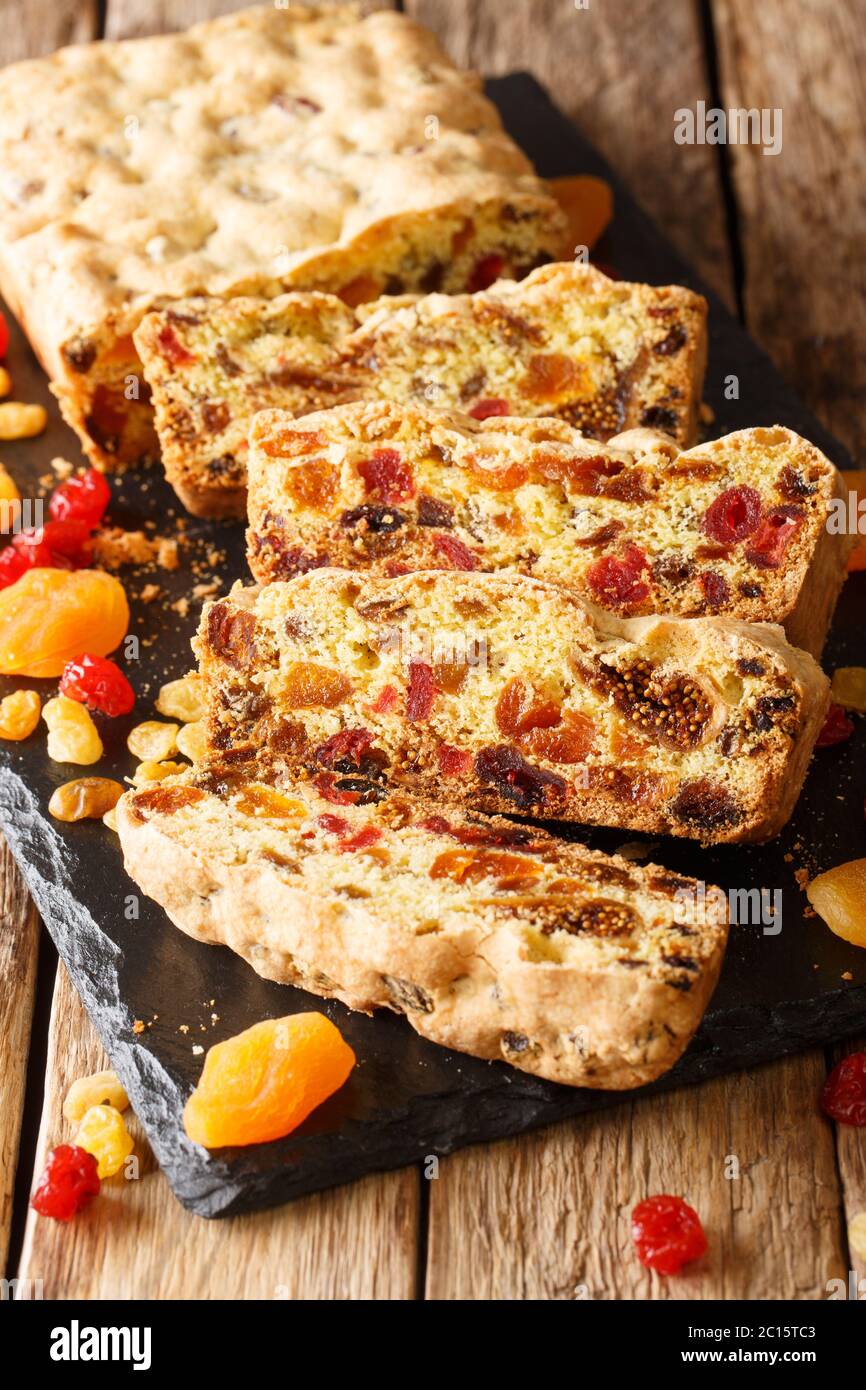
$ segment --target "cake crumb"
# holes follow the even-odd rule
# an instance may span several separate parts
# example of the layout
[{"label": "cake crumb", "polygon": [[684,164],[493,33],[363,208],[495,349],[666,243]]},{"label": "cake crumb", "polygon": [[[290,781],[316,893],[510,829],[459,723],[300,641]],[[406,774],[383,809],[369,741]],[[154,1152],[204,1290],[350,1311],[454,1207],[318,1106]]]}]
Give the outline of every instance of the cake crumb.
[{"label": "cake crumb", "polygon": [[195,1044],[192,1048],[193,1055],[200,1055],[204,1052],[204,1048],[199,1044]]},{"label": "cake crumb", "polygon": [[849,969],[841,973],[841,979],[846,981],[850,981],[854,978],[853,974]]},{"label": "cake crumb", "polygon": [[71,461],[61,456],[53,458],[50,462],[50,466],[55,476],[59,479],[64,480],[69,478],[74,473],[74,466]]},{"label": "cake crumb", "polygon": [[139,1035],[145,1031],[145,1022],[137,1018],[133,1023],[132,1028],[133,1034]]},{"label": "cake crumb", "polygon": [[152,583],[148,583],[142,589],[139,594],[140,601],[146,604],[154,602],[160,595],[161,591],[159,585]]}]

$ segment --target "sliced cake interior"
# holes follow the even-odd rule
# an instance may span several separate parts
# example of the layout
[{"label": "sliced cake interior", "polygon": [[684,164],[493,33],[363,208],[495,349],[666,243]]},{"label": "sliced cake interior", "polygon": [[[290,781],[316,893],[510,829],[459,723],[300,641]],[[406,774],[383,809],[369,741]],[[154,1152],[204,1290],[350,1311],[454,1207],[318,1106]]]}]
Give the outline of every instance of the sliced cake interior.
[{"label": "sliced cake interior", "polygon": [[720,619],[614,618],[562,589],[520,576],[422,572],[390,579],[323,568],[260,588],[237,588],[205,609],[196,645],[209,694],[210,745],[238,767],[266,750],[308,776],[337,803],[375,800],[385,786],[398,784],[430,797],[445,795],[477,808],[626,827],[719,841],[768,838],[784,824],[794,806],[828,702],[828,682],[812,658],[786,644],[781,628]]},{"label": "sliced cake interior", "polygon": [[392,792],[374,803],[336,805],[313,787],[270,765],[240,770],[216,761],[156,786],[130,791],[117,806],[117,820],[127,869],[143,891],[160,903],[180,928],[200,940],[229,945],[263,975],[369,1011],[382,1006],[402,1012],[422,1036],[483,1058],[500,1058],[527,1072],[572,1085],[620,1089],[652,1080],[676,1061],[696,1028],[718,976],[727,933],[725,898],[701,893],[696,882],[557,840],[543,832]]}]

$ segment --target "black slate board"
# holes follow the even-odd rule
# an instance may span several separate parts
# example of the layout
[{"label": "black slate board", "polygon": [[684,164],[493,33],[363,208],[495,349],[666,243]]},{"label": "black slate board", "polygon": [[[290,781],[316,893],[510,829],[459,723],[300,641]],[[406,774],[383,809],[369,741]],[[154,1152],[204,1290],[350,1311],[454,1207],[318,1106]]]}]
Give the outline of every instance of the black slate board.
[{"label": "black slate board", "polygon": [[[261,979],[231,952],[194,943],[173,928],[160,909],[137,894],[122,870],[116,837],[99,824],[60,825],[45,814],[51,790],[75,772],[48,761],[43,737],[1,748],[0,820],[41,912],[180,1202],[202,1216],[219,1216],[279,1203],[307,1192],[617,1102],[617,1094],[565,1089],[419,1040],[403,1018],[385,1014],[372,1019]],[[781,931],[775,936],[749,924],[734,929],[721,983],[698,1035],[679,1065],[653,1089],[691,1083],[854,1032],[866,1025],[866,953],[837,940],[818,920],[804,918],[805,899],[794,883],[795,867],[823,868],[864,854],[863,803],[866,790],[866,728],[861,724],[850,743],[818,754],[793,821],[779,839],[768,846],[704,851],[686,841],[663,841],[652,852],[666,866],[730,888],[783,889]],[[288,1139],[264,1146],[209,1155],[185,1140],[181,1109],[202,1067],[193,1045],[207,1046],[266,1017],[312,1008],[329,1013],[355,1050],[360,1063],[346,1087]],[[598,172],[615,186],[615,219],[597,254],[626,278],[704,288],[599,158],[529,77],[515,74],[488,84],[510,130],[545,175]],[[810,437],[842,467],[851,465],[843,450],[800,403],[760,350],[711,295],[711,351],[706,398],[716,411],[716,432],[779,421]],[[162,606],[138,606],[131,631],[158,639],[143,651],[132,678],[142,697],[134,717],[102,724],[108,754],[98,771],[121,778],[132,770],[124,739],[162,682],[187,670],[195,613],[168,626]],[[48,433],[36,441],[4,446],[2,455],[25,492],[57,453],[77,459],[77,445],[58,419],[44,378],[17,330],[8,357],[19,399],[51,402],[53,421]],[[825,665],[866,664],[866,638],[862,622],[866,577],[858,574],[846,585]],[[176,511],[174,497],[155,472],[123,479],[111,515],[129,527],[152,515],[162,523]],[[245,575],[241,528],[190,522],[189,538],[227,550],[223,579]],[[610,851],[637,837],[595,830],[583,838]],[[177,597],[189,587],[189,575],[157,574],[157,580]],[[721,384],[730,371],[740,376],[740,401],[724,401]],[[137,1036],[131,1027],[137,1018],[149,1025]],[[23,682],[0,681],[0,694]],[[54,685],[25,681],[50,694]],[[126,915],[137,901],[139,917]]]}]

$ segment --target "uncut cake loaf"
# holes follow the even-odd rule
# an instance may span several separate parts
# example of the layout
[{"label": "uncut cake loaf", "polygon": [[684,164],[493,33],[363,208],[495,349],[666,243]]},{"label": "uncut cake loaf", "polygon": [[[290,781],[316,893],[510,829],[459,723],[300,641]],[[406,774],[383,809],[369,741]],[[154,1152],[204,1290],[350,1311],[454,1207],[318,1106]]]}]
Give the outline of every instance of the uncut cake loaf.
[{"label": "uncut cake loaf", "polygon": [[676,285],[659,288],[611,280],[591,266],[571,262],[541,267],[519,283],[506,280],[473,294],[389,297],[353,310],[331,296],[294,292],[269,301],[248,297],[224,300],[201,298],[148,314],[134,336],[153,398],[164,469],[188,510],[203,516],[244,515],[248,426],[255,411],[272,406],[300,415],[351,399],[382,399],[461,410],[479,419],[499,415],[559,416],[589,436],[605,439],[630,426],[663,429],[685,447],[694,442],[706,356],[706,301]]},{"label": "uncut cake loaf", "polygon": [[713,618],[616,618],[556,586],[516,575],[425,571],[389,579],[329,568],[258,588],[240,588],[205,607],[196,646],[208,695],[208,746],[237,768],[265,754],[311,780],[335,805],[374,801],[390,784],[484,810],[616,826],[718,842],[767,839],[779,831],[793,809],[828,703],[828,681],[811,657],[787,645],[781,628]]},{"label": "uncut cake loaf", "polygon": [[606,446],[586,439],[563,420],[494,418],[480,422],[455,413],[378,402],[350,404],[296,419],[282,410],[257,414],[250,431],[248,558],[254,577],[265,583],[324,565],[368,570],[387,576],[413,570],[514,571],[565,584],[607,610],[626,617],[662,612],[687,616],[713,614],[742,620],[784,622],[790,642],[819,656],[845,574],[851,538],[827,531],[833,499],[844,496],[841,477],[830,461],[805,439],[782,427],[746,429],[682,453],[668,436],[640,429],[615,436]]},{"label": "uncut cake loaf", "polygon": [[228,945],[266,978],[288,983],[368,1012],[382,1006],[404,1014],[418,1034],[442,1044],[568,1085],[619,1089],[648,1083],[675,1063],[693,1034],[717,981],[727,935],[725,899],[712,889],[700,900],[696,881],[554,840],[546,833],[391,792],[368,804],[340,803],[272,769],[242,770],[216,762],[154,787],[129,791],[117,805],[117,822],[127,870],[143,891],[160,903],[178,927],[199,940]]},{"label": "uncut cake loaf", "polygon": [[68,47],[44,58],[17,63],[0,72],[0,287],[40,357],[64,411],[90,458],[101,467],[134,461],[157,450],[151,409],[131,335],[146,311],[192,295],[276,295],[293,286],[336,292],[352,305],[397,291],[476,288],[504,274],[519,274],[563,252],[565,217],[503,128],[477,77],[456,71],[430,33],[391,9],[359,18],[353,6],[268,5],[208,21],[179,34]]}]

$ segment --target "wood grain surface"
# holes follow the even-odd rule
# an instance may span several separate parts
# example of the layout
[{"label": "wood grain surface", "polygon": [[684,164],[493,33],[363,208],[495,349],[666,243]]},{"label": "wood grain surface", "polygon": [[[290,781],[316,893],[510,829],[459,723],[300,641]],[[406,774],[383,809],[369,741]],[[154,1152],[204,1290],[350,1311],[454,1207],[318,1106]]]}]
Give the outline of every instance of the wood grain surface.
[{"label": "wood grain surface", "polygon": [[12,1217],[13,1196],[16,1173],[36,980],[39,924],[34,907],[4,841],[0,840],[0,1273],[5,1268]]},{"label": "wood grain surface", "polygon": [[[855,1263],[846,1242],[846,1223],[866,1205],[866,1162],[862,1132],[833,1126],[821,1117],[815,1101],[831,1057],[817,1051],[668,1096],[636,1099],[601,1115],[581,1117],[536,1134],[468,1150],[440,1161],[436,1178],[409,1168],[252,1217],[205,1224],[180,1210],[139,1135],[140,1178],[106,1184],[105,1196],[68,1229],[29,1216],[16,1274],[43,1281],[45,1297],[568,1299],[818,1298]],[[822,417],[856,451],[866,432],[862,403],[866,332],[862,250],[865,235],[864,6],[856,0],[816,0],[796,12],[780,0],[757,7],[745,0],[606,0],[583,9],[568,0],[405,0],[402,8],[433,28],[456,60],[491,74],[522,68],[533,72],[615,165],[685,255],[729,303],[744,302],[748,325]],[[6,860],[0,976],[13,1031],[0,1040],[2,1191],[0,1247],[8,1230],[9,1204],[35,973],[35,923]],[[679,1191],[701,1211],[710,1241],[709,1255],[678,1278],[666,1281],[641,1269],[630,1250],[629,1217],[634,1202],[653,1191]],[[69,1136],[59,1111],[70,1080],[106,1065],[100,1045],[61,967],[54,996],[37,1171],[47,1146]],[[677,146],[673,139],[674,111],[701,99],[725,105],[784,107],[783,150],[776,158],[749,147]],[[0,63],[98,34],[100,6],[63,0],[6,1],[0,17],[26,16],[0,31]],[[171,29],[238,7],[230,0],[107,0],[103,30],[111,39]]]}]

